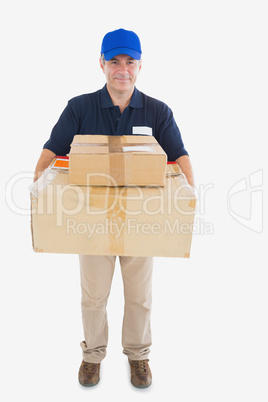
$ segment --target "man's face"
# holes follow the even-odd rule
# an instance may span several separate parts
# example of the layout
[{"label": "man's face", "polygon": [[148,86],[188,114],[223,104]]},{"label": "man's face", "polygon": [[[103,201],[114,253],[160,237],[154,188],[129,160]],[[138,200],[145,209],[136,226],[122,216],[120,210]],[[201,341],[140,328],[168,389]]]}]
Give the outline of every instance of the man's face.
[{"label": "man's face", "polygon": [[136,60],[127,55],[122,54],[114,57],[108,61],[103,65],[100,59],[100,63],[101,67],[106,77],[108,88],[119,93],[121,93],[133,91],[135,82],[136,82],[138,74],[141,68],[141,61]]}]

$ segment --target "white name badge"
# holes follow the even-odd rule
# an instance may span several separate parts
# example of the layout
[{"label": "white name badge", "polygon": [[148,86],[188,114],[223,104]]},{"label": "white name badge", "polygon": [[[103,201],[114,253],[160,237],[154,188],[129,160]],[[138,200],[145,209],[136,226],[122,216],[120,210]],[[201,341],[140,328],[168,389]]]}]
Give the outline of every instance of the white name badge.
[{"label": "white name badge", "polygon": [[151,127],[143,126],[133,126],[132,129],[132,134],[135,135],[151,135],[152,137],[153,132],[152,134],[152,129]]}]

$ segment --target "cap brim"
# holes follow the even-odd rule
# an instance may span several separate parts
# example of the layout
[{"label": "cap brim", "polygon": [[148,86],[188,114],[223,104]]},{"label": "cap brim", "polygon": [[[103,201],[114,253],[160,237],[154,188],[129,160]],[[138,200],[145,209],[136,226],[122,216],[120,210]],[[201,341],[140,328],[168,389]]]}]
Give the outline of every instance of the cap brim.
[{"label": "cap brim", "polygon": [[137,60],[140,60],[141,58],[141,53],[136,51],[132,49],[126,48],[116,48],[104,53],[104,57],[106,61],[108,61],[114,57],[120,54],[125,54]]}]

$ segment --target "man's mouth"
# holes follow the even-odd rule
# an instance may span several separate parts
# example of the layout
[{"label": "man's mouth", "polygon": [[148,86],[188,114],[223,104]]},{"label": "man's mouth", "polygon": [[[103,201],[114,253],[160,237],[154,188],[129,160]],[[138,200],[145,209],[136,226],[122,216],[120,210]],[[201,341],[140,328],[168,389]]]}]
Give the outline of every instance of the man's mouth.
[{"label": "man's mouth", "polygon": [[130,77],[129,76],[123,77],[125,76],[115,76],[114,79],[116,79],[120,81],[126,81],[130,80]]}]

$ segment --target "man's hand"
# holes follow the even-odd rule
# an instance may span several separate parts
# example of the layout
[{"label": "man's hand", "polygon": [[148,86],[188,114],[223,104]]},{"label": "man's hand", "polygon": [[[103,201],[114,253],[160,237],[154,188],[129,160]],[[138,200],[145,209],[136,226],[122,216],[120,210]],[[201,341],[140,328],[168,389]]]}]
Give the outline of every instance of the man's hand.
[{"label": "man's hand", "polygon": [[34,182],[38,179],[44,170],[49,166],[56,154],[51,151],[47,149],[43,149],[37,164],[34,176]]},{"label": "man's hand", "polygon": [[191,187],[194,187],[194,182],[193,173],[190,160],[188,155],[184,155],[180,157],[176,160],[176,161],[179,165],[182,171],[185,175],[188,182]]}]

